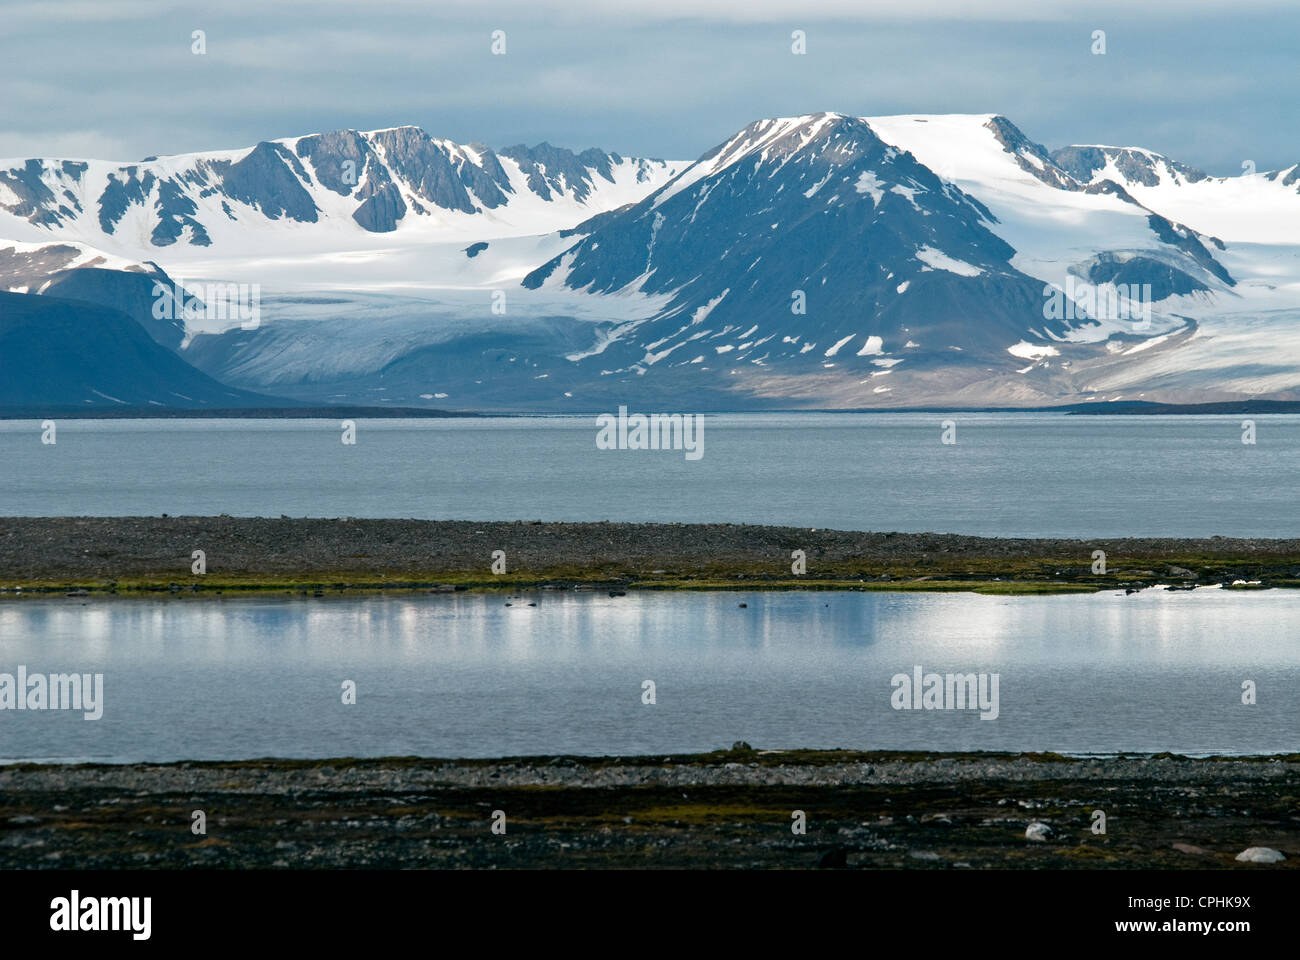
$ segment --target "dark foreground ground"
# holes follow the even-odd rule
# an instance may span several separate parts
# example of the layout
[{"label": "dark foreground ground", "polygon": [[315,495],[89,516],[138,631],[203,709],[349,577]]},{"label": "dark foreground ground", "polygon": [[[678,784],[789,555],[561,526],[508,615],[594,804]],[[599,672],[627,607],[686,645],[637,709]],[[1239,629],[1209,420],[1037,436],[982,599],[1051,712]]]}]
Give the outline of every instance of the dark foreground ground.
[{"label": "dark foreground ground", "polygon": [[[983,868],[1232,868],[1253,871],[1300,868],[1300,757],[1195,760],[1169,756],[1072,760],[1050,755],[946,755],[756,751],[739,746],[709,755],[642,758],[535,758],[481,761],[389,760],[105,766],[21,766],[0,768],[0,868],[556,868],[621,867],[978,869]],[[1240,863],[1234,857],[1248,847],[1272,847],[1288,858],[1275,865]],[[1026,827],[1034,820],[1050,826],[1046,841],[1026,840]],[[792,834],[792,812],[806,813],[807,834]],[[206,812],[206,836],[190,830],[195,810]],[[1106,834],[1091,831],[1096,809],[1106,813]],[[505,812],[505,834],[492,833],[493,811]]]},{"label": "dark foreground ground", "polygon": [[[450,590],[584,585],[660,589],[774,588],[972,590],[989,593],[1081,592],[1118,588],[1222,586],[1243,588],[1300,586],[1300,541],[1232,538],[1084,540],[987,538],[940,534],[875,533],[728,524],[555,523],[341,519],[241,518],[225,517],[0,518],[0,589],[7,595],[58,592],[211,594],[247,591],[320,594],[381,589]],[[207,572],[192,573],[192,556],[203,550]],[[791,571],[796,549],[807,557],[804,574]],[[491,570],[495,551],[504,552],[505,574]],[[1105,572],[1094,569],[1096,550],[1106,553]]]}]

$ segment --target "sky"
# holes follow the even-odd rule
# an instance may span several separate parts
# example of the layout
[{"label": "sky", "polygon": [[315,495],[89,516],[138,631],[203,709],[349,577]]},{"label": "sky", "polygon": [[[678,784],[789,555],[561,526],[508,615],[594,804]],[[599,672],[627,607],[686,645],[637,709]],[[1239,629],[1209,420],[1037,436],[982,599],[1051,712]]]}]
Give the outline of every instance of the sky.
[{"label": "sky", "polygon": [[[1118,0],[855,0],[656,0],[490,2],[451,0],[219,0],[0,0],[0,61],[5,90],[0,100],[0,157],[139,159],[145,156],[250,146],[258,141],[336,129],[419,125],[435,136],[495,147],[544,141],[574,149],[596,146],[627,155],[692,160],[754,119],[828,111],[865,116],[905,113],[999,113],[1051,150],[1072,143],[1147,147],[1217,175],[1237,175],[1248,162],[1261,172],[1300,163],[1296,76],[1300,50],[1300,4],[1293,0],[1148,0],[1137,12]],[[791,52],[795,30],[804,31],[806,54]],[[493,31],[504,31],[505,53],[493,54]],[[195,54],[195,30],[202,30],[205,52]],[[1105,53],[1098,53],[1094,32],[1104,31]]]}]

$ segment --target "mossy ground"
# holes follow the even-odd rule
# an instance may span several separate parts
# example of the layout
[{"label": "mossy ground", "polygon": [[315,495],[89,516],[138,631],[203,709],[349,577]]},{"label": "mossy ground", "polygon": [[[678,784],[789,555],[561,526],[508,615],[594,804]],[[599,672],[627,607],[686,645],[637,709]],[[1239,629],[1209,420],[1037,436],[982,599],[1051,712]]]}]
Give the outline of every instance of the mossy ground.
[{"label": "mossy ground", "polygon": [[[1300,577],[1270,575],[1257,560],[1217,560],[1210,564],[1200,557],[1138,558],[1109,574],[1092,574],[1090,567],[1060,559],[1011,559],[1000,557],[966,557],[921,563],[853,564],[797,576],[752,565],[716,564],[679,571],[660,569],[648,572],[615,565],[583,566],[565,565],[493,575],[481,570],[409,570],[390,572],[361,569],[295,574],[249,571],[178,575],[175,570],[138,573],[117,577],[80,577],[0,578],[0,596],[54,594],[211,596],[232,594],[307,596],[396,592],[497,592],[535,589],[738,590],[810,590],[968,592],[1001,595],[1081,593],[1169,584],[1181,586],[1218,584],[1227,589],[1298,588]],[[1300,558],[1269,563],[1269,569],[1300,569]],[[1164,576],[1151,568],[1186,568],[1191,576]]]},{"label": "mossy ground", "polygon": [[[1250,588],[1300,587],[1300,540],[1139,538],[1083,540],[986,538],[947,534],[879,533],[729,524],[480,522],[341,518],[251,518],[217,517],[0,518],[0,596],[48,593],[201,596],[238,594],[327,596],[335,594],[443,590],[503,591],[542,588],[685,590],[761,589],[970,591],[1005,595],[1144,588],[1159,584]],[[203,549],[207,573],[191,574],[191,554]],[[492,573],[493,556],[507,555],[506,574]],[[1106,553],[1105,573],[1093,572],[1098,550]],[[807,572],[793,573],[792,556],[803,555]]]}]

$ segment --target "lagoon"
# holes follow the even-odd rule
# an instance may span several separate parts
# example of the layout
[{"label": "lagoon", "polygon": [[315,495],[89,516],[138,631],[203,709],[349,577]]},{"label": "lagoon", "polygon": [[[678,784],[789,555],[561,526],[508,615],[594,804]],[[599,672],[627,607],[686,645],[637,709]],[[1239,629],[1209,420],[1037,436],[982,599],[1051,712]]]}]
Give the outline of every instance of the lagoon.
[{"label": "lagoon", "polygon": [[[713,750],[742,739],[760,748],[1054,751],[1079,754],[1168,751],[1192,755],[1296,752],[1300,747],[1300,646],[1290,625],[1300,621],[1300,591],[1198,591],[999,598],[972,594],[757,592],[593,594],[552,591],[331,599],[33,599],[0,601],[0,672],[103,674],[101,720],[88,721],[78,712],[0,710],[0,759],[99,762],[393,756],[652,755]],[[896,709],[894,677],[922,673],[997,675],[997,716],[987,720],[975,709]],[[356,704],[342,702],[345,681],[356,684]],[[1254,704],[1242,703],[1246,682],[1253,684]],[[654,703],[645,703],[646,681],[653,681]]]}]

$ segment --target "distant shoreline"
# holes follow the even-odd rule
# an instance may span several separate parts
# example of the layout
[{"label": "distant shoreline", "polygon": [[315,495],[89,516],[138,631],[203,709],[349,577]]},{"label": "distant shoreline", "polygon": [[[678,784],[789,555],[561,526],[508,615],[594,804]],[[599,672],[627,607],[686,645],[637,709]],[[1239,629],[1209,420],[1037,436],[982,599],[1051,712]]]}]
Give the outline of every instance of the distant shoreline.
[{"label": "distant shoreline", "polygon": [[[596,416],[605,410],[514,410],[453,411],[418,407],[391,407],[356,405],[303,405],[299,406],[231,408],[99,407],[56,406],[44,407],[0,407],[0,420],[74,419],[79,420],[114,419],[413,419]],[[1142,401],[1122,401],[1027,407],[956,407],[928,406],[888,408],[794,409],[760,407],[731,410],[698,410],[704,416],[830,414],[998,414],[1053,413],[1088,416],[1231,415],[1300,414],[1300,401],[1247,400],[1182,404],[1171,404]],[[651,400],[641,404],[648,409],[657,405]]]},{"label": "distant shoreline", "polygon": [[95,419],[321,419],[336,420],[341,418],[360,419],[473,418],[484,414],[419,408],[390,408],[366,406],[303,406],[299,407],[278,407],[199,409],[124,407],[84,409],[73,407],[25,408],[0,408],[0,420],[32,420],[55,419],[88,420]]},{"label": "distant shoreline", "polygon": [[[0,518],[0,597],[60,594],[211,596],[232,594],[332,596],[389,591],[445,592],[540,589],[679,590],[910,590],[1004,594],[1084,593],[1107,590],[1300,587],[1300,539],[1221,538],[1039,539],[849,531],[732,524],[573,523],[230,517],[130,517]],[[202,551],[203,574],[193,572],[195,551]],[[1105,553],[1104,572],[1096,552]]]}]

